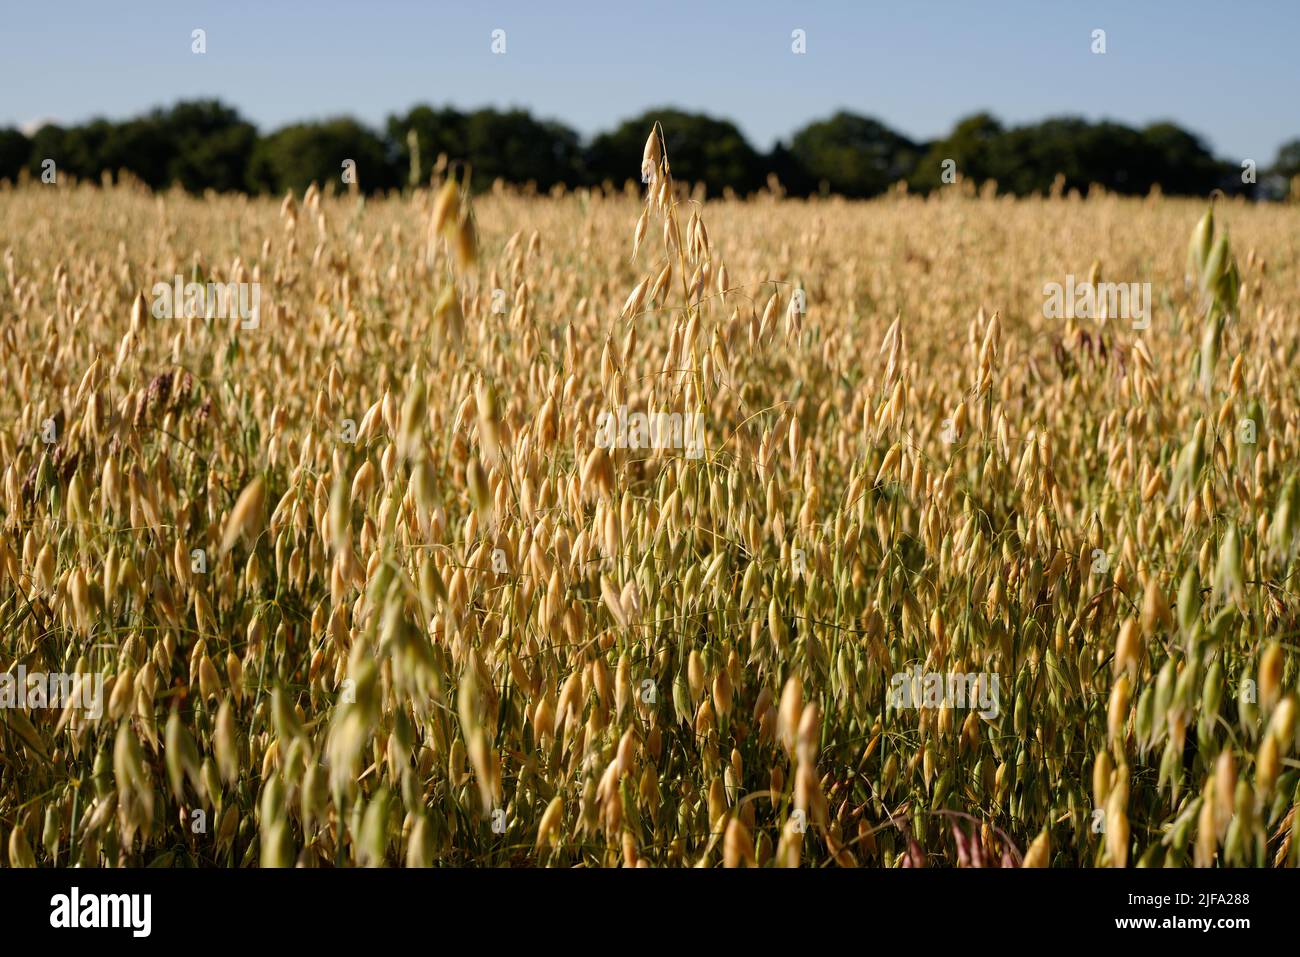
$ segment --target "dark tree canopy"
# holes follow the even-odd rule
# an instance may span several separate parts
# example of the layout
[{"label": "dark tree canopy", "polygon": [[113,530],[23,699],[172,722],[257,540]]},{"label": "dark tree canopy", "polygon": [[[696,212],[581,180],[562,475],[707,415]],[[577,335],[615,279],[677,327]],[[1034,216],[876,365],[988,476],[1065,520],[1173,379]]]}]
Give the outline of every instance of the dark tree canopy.
[{"label": "dark tree canopy", "polygon": [[211,188],[221,192],[246,189],[246,173],[257,139],[256,127],[241,118],[235,111],[215,101],[196,101],[178,104],[168,111],[158,111],[151,115],[158,127],[165,131],[175,149],[167,168],[167,179],[194,193]]},{"label": "dark tree canopy", "polygon": [[1166,193],[1187,194],[1204,194],[1218,186],[1234,192],[1240,189],[1240,167],[1237,163],[1220,162],[1215,159],[1198,136],[1168,122],[1151,124],[1142,131],[1142,143],[1155,171],[1153,177]]},{"label": "dark tree canopy", "polygon": [[465,114],[450,108],[436,109],[427,105],[418,105],[409,110],[405,115],[395,114],[389,116],[386,125],[387,140],[394,146],[397,167],[404,180],[410,180],[411,153],[408,138],[413,131],[417,138],[419,164],[416,179],[419,184],[428,184],[437,158],[442,153],[450,160],[462,159],[468,156]]},{"label": "dark tree canopy", "polygon": [[577,134],[558,123],[537,121],[526,112],[518,110],[502,113],[492,110],[480,110],[466,116],[464,154],[458,158],[471,164],[474,185],[482,188],[498,178],[519,183],[534,182],[539,189],[547,189],[558,183],[575,183],[581,173],[582,159],[580,143]]},{"label": "dark tree canopy", "polygon": [[316,123],[298,124],[286,127],[257,142],[249,163],[248,184],[257,192],[281,193],[290,190],[302,193],[313,181],[323,187],[332,182],[344,187],[345,164],[350,160],[354,165],[358,187],[366,193],[392,188],[400,184],[395,164],[390,158],[385,141],[368,129],[350,118],[338,118]]},{"label": "dark tree canopy", "polygon": [[195,193],[209,188],[221,191],[245,190],[245,175],[258,132],[234,111],[214,101],[179,102],[176,106],[117,123],[98,118],[78,127],[43,126],[30,140],[24,161],[34,176],[39,176],[44,160],[53,158],[59,171],[84,179],[97,179],[105,173],[115,176],[124,169],[153,189],[163,189],[175,183]]},{"label": "dark tree canopy", "polygon": [[32,144],[28,137],[17,129],[0,129],[0,179],[16,180],[19,173],[28,163],[31,154]]},{"label": "dark tree canopy", "polygon": [[[584,142],[573,129],[519,109],[470,111],[420,104],[389,116],[380,132],[347,117],[294,124],[262,135],[233,109],[215,100],[195,100],[120,121],[97,118],[76,126],[46,125],[29,137],[14,129],[0,129],[0,179],[15,179],[22,168],[39,178],[44,160],[53,159],[62,175],[94,181],[126,171],[155,190],[178,186],[189,191],[302,192],[310,183],[343,185],[344,161],[353,161],[361,191],[370,192],[428,184],[441,154],[457,172],[471,171],[473,188],[483,190],[500,180],[545,191],[557,185],[615,185],[638,179],[643,145],[655,121],[662,124],[673,176],[680,183],[703,184],[712,196],[730,190],[742,196],[765,188],[773,175],[791,196],[827,192],[852,197],[875,197],[901,180],[922,194],[946,186],[954,175],[979,185],[995,180],[999,191],[1023,195],[1047,193],[1060,176],[1066,189],[1085,190],[1094,183],[1119,193],[1144,194],[1157,184],[1165,193],[1203,196],[1216,189],[1254,194],[1256,186],[1242,182],[1240,160],[1217,160],[1199,136],[1167,121],[1142,128],[1065,116],[1008,128],[986,111],[962,118],[947,135],[929,143],[915,142],[876,119],[846,111],[810,123],[764,154],[753,147],[733,123],[709,115],[669,108],[650,110]],[[1276,184],[1300,175],[1300,138],[1284,144],[1272,166],[1259,169],[1271,182],[1258,195],[1282,195]],[[419,160],[412,170],[412,142]]]},{"label": "dark tree canopy", "polygon": [[1000,190],[1020,195],[1048,193],[1059,173],[1065,189],[1085,190],[1095,183],[1117,192],[1144,195],[1157,183],[1165,193],[1203,195],[1218,187],[1236,188],[1224,177],[1232,172],[1230,165],[1217,162],[1196,136],[1169,123],[1154,124],[1141,131],[1108,121],[1093,123],[1079,117],[1058,117],[1007,129],[985,112],[960,121],[950,135],[934,143],[912,178],[912,186],[924,190],[940,185],[943,161],[953,159],[957,173],[980,184],[992,178]]},{"label": "dark tree canopy", "polygon": [[419,159],[418,183],[427,183],[439,154],[445,154],[448,161],[470,166],[474,187],[485,188],[498,178],[518,183],[532,183],[542,191],[560,183],[575,185],[583,181],[583,155],[578,133],[554,121],[539,121],[523,110],[500,111],[485,109],[466,114],[450,109],[436,109],[422,104],[401,115],[390,116],[385,127],[404,181],[409,181],[411,155],[408,137],[412,130],[417,135]]},{"label": "dark tree canopy", "polygon": [[868,197],[880,194],[913,172],[919,159],[917,144],[874,119],[840,111],[828,119],[810,124],[797,133],[792,140],[790,151],[820,188],[825,183],[825,191],[852,197]]},{"label": "dark tree canopy", "polygon": [[742,196],[764,187],[768,170],[763,158],[746,140],[734,124],[702,114],[665,108],[650,110],[638,117],[624,121],[615,130],[596,135],[587,151],[588,172],[597,183],[608,180],[616,185],[639,179],[642,154],[647,137],[656,121],[661,124],[673,179],[685,183],[703,183],[710,194],[719,195],[728,187]]},{"label": "dark tree canopy", "polygon": [[1283,144],[1280,148],[1272,167],[1273,172],[1288,179],[1300,174],[1300,137]]},{"label": "dark tree canopy", "polygon": [[990,178],[996,179],[1002,171],[998,147],[1005,132],[1000,122],[987,113],[980,113],[960,120],[948,136],[931,144],[910,179],[911,186],[924,192],[943,185],[944,162],[953,160],[952,170],[961,176],[980,182]]}]

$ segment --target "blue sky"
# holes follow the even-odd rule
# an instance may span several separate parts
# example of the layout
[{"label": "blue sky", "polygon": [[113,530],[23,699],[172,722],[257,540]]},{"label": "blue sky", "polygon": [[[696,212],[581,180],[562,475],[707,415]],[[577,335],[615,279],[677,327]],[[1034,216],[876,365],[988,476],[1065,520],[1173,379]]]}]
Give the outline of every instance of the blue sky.
[{"label": "blue sky", "polygon": [[[433,2],[378,0],[339,2],[132,0],[124,3],[8,1],[0,11],[0,125],[17,125],[48,117],[74,123],[98,114],[117,119],[183,98],[219,96],[265,130],[298,119],[350,114],[372,124],[419,101],[468,107],[520,105],[588,134],[653,106],[672,104],[728,117],[761,149],[808,122],[842,108],[874,116],[917,140],[942,135],[958,118],[986,108],[1011,124],[1066,113],[1135,124],[1168,118],[1202,135],[1218,156],[1269,163],[1283,141],[1300,136],[1299,3],[1287,0],[1236,3],[1195,0],[1039,0],[1035,2],[720,2],[563,3],[556,0]],[[191,53],[191,30],[207,32],[207,54]],[[1090,53],[1091,32],[1105,29],[1107,53]],[[506,55],[491,53],[492,30],[506,30]],[[806,30],[807,54],[791,53],[793,29]]]}]

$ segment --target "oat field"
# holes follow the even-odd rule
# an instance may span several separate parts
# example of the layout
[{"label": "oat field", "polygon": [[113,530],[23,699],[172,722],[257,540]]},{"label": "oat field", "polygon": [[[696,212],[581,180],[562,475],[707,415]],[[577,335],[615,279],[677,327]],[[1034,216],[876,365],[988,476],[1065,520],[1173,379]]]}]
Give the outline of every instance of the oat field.
[{"label": "oat field", "polygon": [[[0,858],[13,866],[1294,866],[1297,862],[1297,534],[1300,530],[1300,208],[1272,205],[1096,195],[1010,200],[954,186],[925,200],[899,192],[875,201],[703,198],[677,186],[652,134],[638,190],[464,195],[453,180],[378,200],[317,188],[282,201],[39,182],[0,191],[0,671]],[[1047,316],[1044,285],[1068,281],[1151,283],[1147,319]],[[164,289],[208,282],[256,287],[261,305],[250,314],[189,315]],[[702,422],[702,450],[664,433],[603,442],[600,427],[621,409]],[[19,671],[73,682],[59,702],[32,696]]]}]

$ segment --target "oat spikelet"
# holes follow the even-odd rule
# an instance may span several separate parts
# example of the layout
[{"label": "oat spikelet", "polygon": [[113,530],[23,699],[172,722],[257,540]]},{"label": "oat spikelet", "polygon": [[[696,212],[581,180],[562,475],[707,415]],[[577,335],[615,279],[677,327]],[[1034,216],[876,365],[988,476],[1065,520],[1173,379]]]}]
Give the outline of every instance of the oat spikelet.
[{"label": "oat spikelet", "polygon": [[257,531],[261,529],[266,495],[265,484],[261,476],[258,476],[241,492],[228,518],[221,542],[220,553],[224,556],[242,539],[247,541]]}]

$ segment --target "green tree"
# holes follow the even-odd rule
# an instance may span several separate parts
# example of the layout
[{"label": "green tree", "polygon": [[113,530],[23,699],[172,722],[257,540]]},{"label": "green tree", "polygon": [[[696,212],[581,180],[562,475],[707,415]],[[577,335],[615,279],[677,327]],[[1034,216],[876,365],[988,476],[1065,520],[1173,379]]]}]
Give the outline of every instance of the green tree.
[{"label": "green tree", "polygon": [[104,120],[77,127],[66,128],[53,124],[47,124],[36,130],[32,137],[32,146],[28,164],[29,171],[33,177],[39,178],[42,173],[42,165],[47,160],[53,160],[60,176],[72,176],[78,178],[94,178],[100,169],[99,160],[107,126]]},{"label": "green tree", "polygon": [[17,129],[6,128],[0,130],[0,180],[7,179],[15,182],[20,170],[27,165],[31,151],[31,140]]},{"label": "green tree", "polygon": [[1066,189],[1085,190],[1095,183],[1120,193],[1145,194],[1157,182],[1169,194],[1204,195],[1216,187],[1240,188],[1239,180],[1234,184],[1231,165],[1217,162],[1196,136],[1170,123],[1154,124],[1141,131],[1113,122],[1092,123],[1080,117],[1055,117],[1005,130],[992,115],[982,113],[962,120],[949,135],[933,144],[912,180],[912,186],[925,191],[941,184],[942,163],[951,158],[958,174],[979,184],[993,178],[1001,191],[1022,195],[1048,193],[1059,174]]},{"label": "green tree", "polygon": [[768,154],[761,159],[766,174],[774,175],[786,194],[794,196],[806,196],[817,188],[817,182],[803,164],[783,142],[778,140]]},{"label": "green tree", "polygon": [[176,143],[155,114],[120,123],[104,123],[101,129],[102,138],[98,140],[93,164],[96,179],[106,171],[116,178],[125,169],[154,190],[166,188],[172,180],[169,170],[176,153]]},{"label": "green tree", "polygon": [[[1060,175],[1067,188],[1085,189],[1095,182],[1120,193],[1145,193],[1156,183],[1169,194],[1205,195],[1217,187],[1230,192],[1253,191],[1236,164],[1215,159],[1199,137],[1168,121],[1138,130],[1113,122],[1093,123],[1078,117],[1056,117],[1008,129],[987,112],[963,118],[948,135],[930,144],[917,144],[876,120],[843,111],[809,125],[764,156],[755,151],[733,123],[705,115],[666,108],[651,110],[595,137],[585,150],[573,129],[517,110],[484,109],[468,113],[419,105],[387,119],[382,137],[348,117],[289,126],[263,137],[233,109],[213,100],[196,100],[118,122],[97,118],[73,127],[45,126],[28,138],[16,130],[0,130],[0,177],[14,177],[24,165],[38,178],[45,159],[55,160],[60,174],[92,181],[127,170],[155,190],[177,183],[189,191],[246,189],[275,192],[340,181],[345,159],[355,162],[360,187],[368,192],[405,185],[411,176],[411,136],[418,145],[418,182],[427,182],[440,153],[472,170],[474,187],[484,189],[497,179],[547,190],[558,183],[624,182],[638,176],[643,145],[655,121],[662,122],[672,172],[679,183],[702,183],[715,195],[729,188],[743,195],[763,188],[774,173],[788,193],[799,195],[821,188],[848,196],[876,196],[902,178],[920,192],[943,186],[947,170],[979,184],[996,179],[999,189],[1019,195],[1047,192]],[[1300,139],[1284,145],[1269,173],[1281,182],[1300,174]]]},{"label": "green tree", "polygon": [[257,139],[257,130],[234,110],[213,99],[178,103],[169,110],[153,112],[150,119],[167,138],[170,148],[165,173],[168,182],[176,182],[191,192],[197,193],[209,188],[221,192],[245,189],[249,165]]},{"label": "green tree", "polygon": [[350,159],[354,164],[359,188],[366,193],[397,187],[401,179],[384,140],[352,118],[343,117],[316,123],[306,123],[287,126],[258,141],[249,162],[248,182],[253,191],[282,193],[288,190],[302,192],[314,181],[324,189],[331,181],[343,188],[344,163]]},{"label": "green tree", "polygon": [[703,183],[709,193],[717,195],[729,187],[742,196],[764,187],[767,170],[763,159],[732,123],[702,114],[662,108],[653,109],[620,124],[615,130],[596,135],[587,151],[587,169],[594,182],[608,180],[617,185],[640,178],[640,166],[645,143],[655,122],[661,123],[672,176],[678,183]]},{"label": "green tree", "polygon": [[912,187],[924,192],[946,184],[944,177],[945,170],[951,170],[955,177],[973,180],[977,185],[990,178],[997,179],[1008,171],[1000,148],[1005,130],[999,121],[988,113],[978,113],[960,120],[949,135],[931,144],[908,182]]},{"label": "green tree", "polygon": [[97,182],[105,171],[114,177],[123,169],[129,170],[153,189],[166,186],[166,165],[172,148],[163,132],[148,117],[117,123],[98,117],[81,125],[67,128],[51,125],[42,126],[32,137],[28,168],[33,177],[41,177],[44,160],[54,160],[59,177],[71,176],[84,181]]},{"label": "green tree", "polygon": [[1115,152],[1106,157],[1106,134],[1097,135],[1085,119],[1073,117],[1057,117],[1006,131],[994,147],[999,188],[1017,195],[1044,194],[1050,190],[1058,174],[1063,176],[1065,189],[1086,190],[1094,181],[1114,180],[1113,169],[1105,168],[1108,160],[1111,164],[1122,158]]},{"label": "green tree", "polygon": [[408,136],[413,130],[417,137],[419,158],[418,179],[419,184],[428,184],[439,154],[445,154],[449,160],[468,159],[466,120],[465,114],[451,108],[436,109],[427,105],[417,105],[404,114],[391,114],[386,123],[386,135],[395,156],[395,163],[404,180],[408,179],[411,159]]},{"label": "green tree", "polygon": [[828,119],[812,123],[798,132],[792,139],[790,151],[814,179],[832,192],[854,197],[868,197],[882,193],[897,181],[905,179],[914,172],[919,156],[918,147],[914,142],[872,118],[841,111]]},{"label": "green tree", "polygon": [[1233,191],[1240,191],[1240,167],[1216,160],[1198,136],[1171,123],[1163,122],[1147,126],[1141,133],[1143,144],[1151,153],[1155,169],[1153,180],[1159,183],[1164,193],[1182,195],[1207,195],[1218,186]]},{"label": "green tree", "polygon": [[1289,179],[1300,174],[1300,139],[1294,139],[1282,145],[1270,171],[1289,180]]},{"label": "green tree", "polygon": [[115,177],[125,169],[153,189],[162,189],[176,182],[194,193],[210,188],[222,191],[244,189],[248,164],[257,135],[255,128],[232,110],[215,101],[180,102],[168,110],[158,109],[145,115],[119,122],[98,118],[76,127],[45,126],[34,135],[28,154],[28,165],[36,176],[44,159],[54,159],[60,171],[86,180],[98,180],[105,171]]},{"label": "green tree", "polygon": [[582,152],[579,138],[575,132],[559,123],[536,120],[523,110],[508,111],[480,110],[468,115],[465,122],[464,156],[457,157],[470,163],[473,175],[472,182],[478,188],[484,188],[498,178],[517,183],[534,183],[539,189],[546,190],[558,183],[576,184],[582,177]]}]

